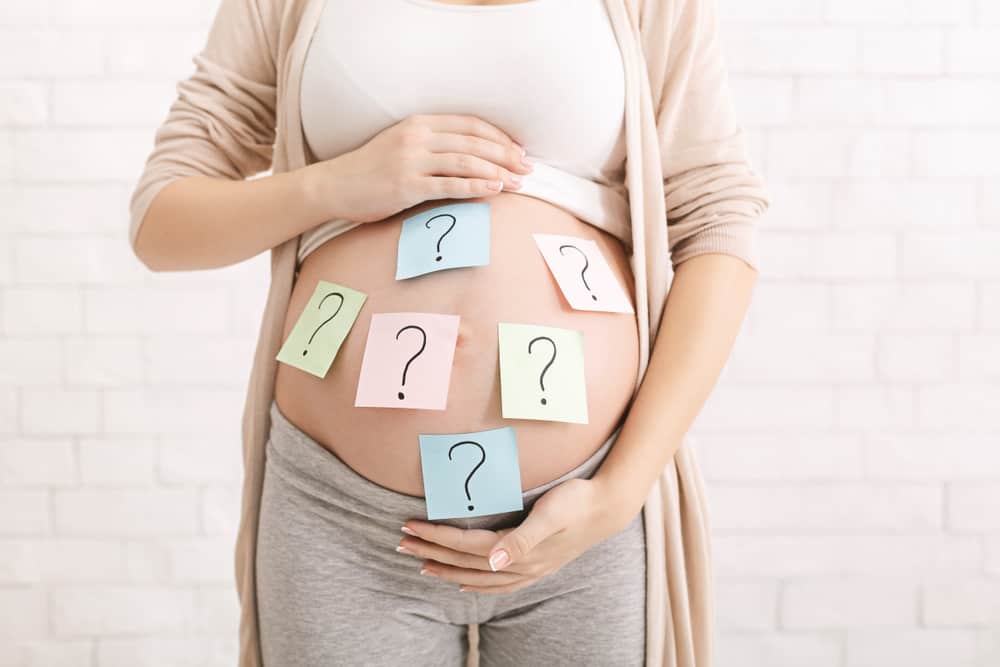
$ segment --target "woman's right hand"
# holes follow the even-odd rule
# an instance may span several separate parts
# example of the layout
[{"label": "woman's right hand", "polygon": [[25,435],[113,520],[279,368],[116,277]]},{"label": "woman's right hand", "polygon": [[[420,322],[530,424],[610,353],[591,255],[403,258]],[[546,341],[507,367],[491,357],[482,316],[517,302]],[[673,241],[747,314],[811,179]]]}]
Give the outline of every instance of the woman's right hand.
[{"label": "woman's right hand", "polygon": [[520,176],[533,170],[530,161],[522,161],[523,149],[502,130],[476,116],[449,114],[413,114],[380,132],[359,148],[313,166],[319,168],[316,197],[336,199],[331,205],[339,217],[358,222],[378,221],[427,200],[450,198],[471,198],[492,195],[502,190],[519,188]]}]

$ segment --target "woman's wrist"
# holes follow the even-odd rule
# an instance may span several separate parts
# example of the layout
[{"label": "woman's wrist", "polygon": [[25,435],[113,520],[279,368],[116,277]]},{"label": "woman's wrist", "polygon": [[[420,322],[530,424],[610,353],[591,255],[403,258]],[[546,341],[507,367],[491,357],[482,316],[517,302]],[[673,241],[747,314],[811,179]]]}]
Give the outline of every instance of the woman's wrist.
[{"label": "woman's wrist", "polygon": [[343,190],[343,178],[340,157],[311,164],[294,171],[295,177],[295,185],[301,201],[304,203],[307,217],[319,224],[329,220],[346,218],[339,195]]},{"label": "woman's wrist", "polygon": [[[643,508],[667,461],[660,465],[660,460],[640,450],[655,441],[657,450],[674,452],[677,447],[668,447],[669,438],[660,435],[651,440],[639,435],[645,427],[639,423],[641,409],[633,405],[628,420],[637,420],[624,427],[613,445],[612,450],[591,479],[600,485],[600,495],[607,499],[605,503],[609,521],[617,523],[619,529],[623,529]],[[658,428],[654,431],[662,434],[665,429]]]},{"label": "woman's wrist", "polygon": [[624,484],[618,479],[607,474],[602,474],[599,468],[590,481],[598,486],[598,497],[601,498],[599,521],[605,527],[604,532],[611,536],[624,529],[641,510],[648,492],[639,496],[636,492],[635,484]]}]

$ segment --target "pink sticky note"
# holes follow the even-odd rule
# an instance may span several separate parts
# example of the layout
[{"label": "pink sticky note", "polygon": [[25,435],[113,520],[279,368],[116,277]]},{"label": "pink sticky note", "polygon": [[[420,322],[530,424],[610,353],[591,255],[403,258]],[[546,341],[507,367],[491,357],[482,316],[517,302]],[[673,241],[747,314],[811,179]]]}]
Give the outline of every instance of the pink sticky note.
[{"label": "pink sticky note", "polygon": [[608,312],[634,313],[630,299],[616,278],[596,243],[590,239],[567,236],[535,233],[533,237],[549,268],[570,305],[575,309]]},{"label": "pink sticky note", "polygon": [[444,410],[446,406],[460,316],[443,314],[405,312],[401,313],[376,313],[372,315],[360,376],[355,405],[359,407],[387,407]]}]

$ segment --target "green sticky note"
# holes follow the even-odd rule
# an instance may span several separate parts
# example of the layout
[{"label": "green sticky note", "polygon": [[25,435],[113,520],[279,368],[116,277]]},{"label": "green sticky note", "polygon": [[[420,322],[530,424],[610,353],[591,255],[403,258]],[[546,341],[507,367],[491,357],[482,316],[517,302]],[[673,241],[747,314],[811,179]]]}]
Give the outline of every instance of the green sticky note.
[{"label": "green sticky note", "polygon": [[584,363],[583,335],[581,331],[525,324],[498,323],[502,412],[504,418],[520,418],[588,424]]},{"label": "green sticky note", "polygon": [[335,283],[320,280],[308,303],[281,348],[276,359],[321,378],[325,376],[358,315],[366,299],[366,294]]}]

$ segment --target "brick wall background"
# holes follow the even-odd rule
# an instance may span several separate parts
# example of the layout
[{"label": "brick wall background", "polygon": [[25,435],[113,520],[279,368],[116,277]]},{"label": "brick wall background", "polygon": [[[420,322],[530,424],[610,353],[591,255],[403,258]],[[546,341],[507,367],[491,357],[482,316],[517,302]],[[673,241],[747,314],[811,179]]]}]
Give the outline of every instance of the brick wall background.
[{"label": "brick wall background", "polygon": [[[720,385],[696,424],[700,458],[710,485],[717,583],[721,667],[984,667],[1000,663],[1000,161],[1000,2],[990,0],[719,0],[735,99],[775,203],[761,230],[763,270],[754,305]],[[216,3],[205,0],[2,0],[0,15],[0,667],[174,667],[235,664],[237,607],[231,568],[240,483],[239,418],[267,276],[266,254],[228,270],[185,274],[150,274],[131,255],[125,240],[127,196],[180,78],[190,71]]]}]

